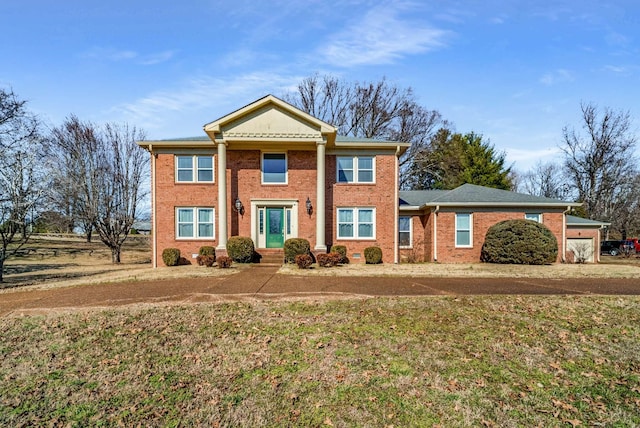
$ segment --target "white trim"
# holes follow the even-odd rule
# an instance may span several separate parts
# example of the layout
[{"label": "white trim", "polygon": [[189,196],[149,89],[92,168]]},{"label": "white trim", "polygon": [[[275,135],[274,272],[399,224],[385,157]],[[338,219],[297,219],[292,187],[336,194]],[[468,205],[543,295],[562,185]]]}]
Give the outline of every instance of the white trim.
[{"label": "white trim", "polygon": [[[195,155],[187,154],[174,154],[174,182],[178,184],[203,183],[215,183],[215,160],[213,154],[193,154]],[[211,180],[198,180],[198,174],[199,170],[198,165],[198,158],[202,157],[211,157]],[[192,180],[179,180],[179,171],[178,162],[179,158],[191,158],[191,164]]]},{"label": "white trim", "polygon": [[[412,249],[413,247],[413,224],[414,216],[400,215],[398,217],[398,245],[400,249]],[[404,232],[406,233],[408,231],[404,231],[400,230],[400,221],[399,221],[401,217],[404,217],[409,219],[409,244],[408,246],[404,246],[400,244],[400,240],[399,233]]]},{"label": "white trim", "polygon": [[[524,213],[524,217],[526,220],[530,220],[535,221],[541,224],[543,224],[543,213],[539,212],[526,212]],[[537,219],[527,218],[527,216],[538,216],[538,218]]]},{"label": "white trim", "polygon": [[151,173],[152,187],[152,228],[151,232],[153,236],[152,237],[152,268],[158,268],[157,257],[157,221],[156,198],[156,156],[153,152],[153,147],[149,144],[149,148],[151,159],[152,169]]},{"label": "white trim", "polygon": [[[288,185],[288,155],[287,151],[261,151],[260,159],[261,185],[274,185],[276,186],[281,185]],[[264,154],[280,154],[284,155],[285,167],[285,182],[264,182]]]},{"label": "white trim", "polygon": [[[215,240],[215,208],[206,206],[175,206],[175,231],[174,236],[176,241],[191,240],[208,240],[210,241]],[[179,236],[179,210],[191,210],[193,215],[191,223],[193,227],[193,236]],[[212,219],[211,223],[212,229],[212,236],[199,236],[199,214],[200,210],[211,210],[212,214]]]},{"label": "white trim", "polygon": [[[367,240],[372,241],[376,239],[376,207],[359,206],[361,207],[350,206],[352,207],[336,207],[336,240]],[[372,227],[373,229],[371,237],[360,237],[358,233],[359,226],[358,215],[361,210],[368,210],[372,211]],[[353,216],[353,236],[345,236],[347,237],[340,236],[340,227],[339,214],[340,210],[352,210]]]},{"label": "white trim", "polygon": [[[455,217],[454,240],[456,248],[473,248],[473,213],[459,212],[461,213],[454,213]],[[467,231],[467,229],[458,229],[458,215],[469,215],[469,230],[468,228],[469,235],[469,244],[458,244],[458,231]]]},{"label": "white trim", "polygon": [[[265,198],[267,199],[252,199],[250,202],[250,210],[252,222],[251,231],[251,237],[257,248],[266,248],[266,233],[264,233],[266,229],[266,212],[265,208],[270,207],[279,207],[284,208],[285,217],[283,226],[285,233],[285,239],[298,237],[298,227],[299,219],[298,215],[299,199],[293,199]],[[286,234],[286,212],[289,208],[291,212],[291,234]],[[260,211],[264,212],[263,234],[261,234],[259,229],[260,223]]]},{"label": "white trim", "polygon": [[[336,183],[343,184],[361,184],[376,185],[376,155],[336,155]],[[359,162],[359,158],[371,158],[372,162],[372,166],[371,170],[372,174],[372,181],[359,181],[358,177],[360,169]],[[352,160],[353,181],[341,181],[340,178],[339,158],[348,158]]]}]

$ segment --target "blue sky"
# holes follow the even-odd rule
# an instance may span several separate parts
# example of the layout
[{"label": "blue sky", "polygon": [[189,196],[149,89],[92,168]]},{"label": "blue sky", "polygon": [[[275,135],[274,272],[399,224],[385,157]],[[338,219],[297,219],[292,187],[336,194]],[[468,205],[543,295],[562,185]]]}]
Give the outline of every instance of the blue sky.
[{"label": "blue sky", "polygon": [[294,88],[300,80],[316,73],[337,75],[348,81],[378,81],[383,75],[393,84],[413,88],[421,105],[438,110],[461,132],[483,133],[522,172],[537,162],[557,159],[563,125],[578,126],[580,101],[630,111],[637,131],[640,125],[640,4],[636,1],[491,1],[370,1],[342,0],[278,1],[240,0],[226,1],[187,0],[179,1],[115,0],[104,2],[69,0],[4,0],[0,11],[0,87],[10,87],[51,125],[59,125],[69,113],[94,122],[126,121],[146,130],[149,139],[202,135],[202,125],[269,93],[279,96]]}]

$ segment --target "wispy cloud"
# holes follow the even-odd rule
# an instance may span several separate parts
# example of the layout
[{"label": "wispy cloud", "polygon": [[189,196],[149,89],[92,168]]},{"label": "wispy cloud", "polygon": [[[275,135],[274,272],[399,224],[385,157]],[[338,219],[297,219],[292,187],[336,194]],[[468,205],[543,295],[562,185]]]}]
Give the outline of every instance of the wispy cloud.
[{"label": "wispy cloud", "polygon": [[538,81],[544,85],[549,86],[561,83],[571,82],[575,80],[573,74],[569,70],[563,69],[558,69],[551,72],[544,74]]},{"label": "wispy cloud", "polygon": [[337,66],[346,67],[361,65],[371,65],[391,63],[404,56],[421,53],[444,46],[449,32],[431,27],[423,22],[412,21],[399,16],[409,8],[404,3],[392,3],[370,9],[360,20],[353,22],[341,31],[330,38],[328,44],[319,49],[320,54],[327,63]]},{"label": "wispy cloud", "polygon": [[[216,119],[217,115],[221,115],[268,93],[273,93],[274,89],[283,92],[291,88],[292,83],[300,80],[301,76],[288,76],[265,72],[257,72],[225,78],[215,78],[206,76],[196,77],[186,81],[178,87],[171,90],[157,91],[135,101],[116,106],[112,109],[112,113],[140,126],[148,131],[150,135],[160,132],[168,132],[166,128],[172,128],[172,137],[177,133],[184,133],[193,134],[198,132],[206,121]],[[195,115],[198,127],[191,126],[188,130],[180,131],[179,117],[188,117],[192,120]]]},{"label": "wispy cloud", "polygon": [[101,47],[95,47],[81,55],[85,58],[114,62],[131,61],[141,65],[153,65],[168,61],[175,55],[175,51],[171,50],[156,53],[146,54],[141,54],[135,51]]}]

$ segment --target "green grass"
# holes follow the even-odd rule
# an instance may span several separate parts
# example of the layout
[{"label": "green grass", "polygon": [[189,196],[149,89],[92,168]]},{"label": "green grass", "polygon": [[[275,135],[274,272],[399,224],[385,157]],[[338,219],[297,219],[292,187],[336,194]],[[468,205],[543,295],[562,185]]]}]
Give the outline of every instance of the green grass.
[{"label": "green grass", "polygon": [[0,426],[47,425],[92,426],[418,426],[640,426],[640,299],[633,297],[512,297],[387,298],[320,302],[269,302],[161,307],[0,319],[2,358],[0,362]]}]

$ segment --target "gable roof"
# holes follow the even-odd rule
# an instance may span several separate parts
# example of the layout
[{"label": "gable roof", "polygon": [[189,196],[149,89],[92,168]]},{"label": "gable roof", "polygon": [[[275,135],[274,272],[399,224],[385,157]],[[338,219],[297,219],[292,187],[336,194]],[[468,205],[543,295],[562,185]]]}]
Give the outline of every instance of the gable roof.
[{"label": "gable roof", "polygon": [[400,191],[400,209],[419,208],[442,206],[461,206],[484,207],[558,207],[581,206],[581,203],[563,201],[555,199],[535,196],[470,184],[464,184],[454,189],[446,191],[440,190],[412,191]]},{"label": "gable roof", "polygon": [[605,227],[610,225],[612,223],[588,219],[575,216],[571,215],[566,215],[566,222],[567,226],[578,227],[584,227],[588,228],[595,227],[600,228]]}]

